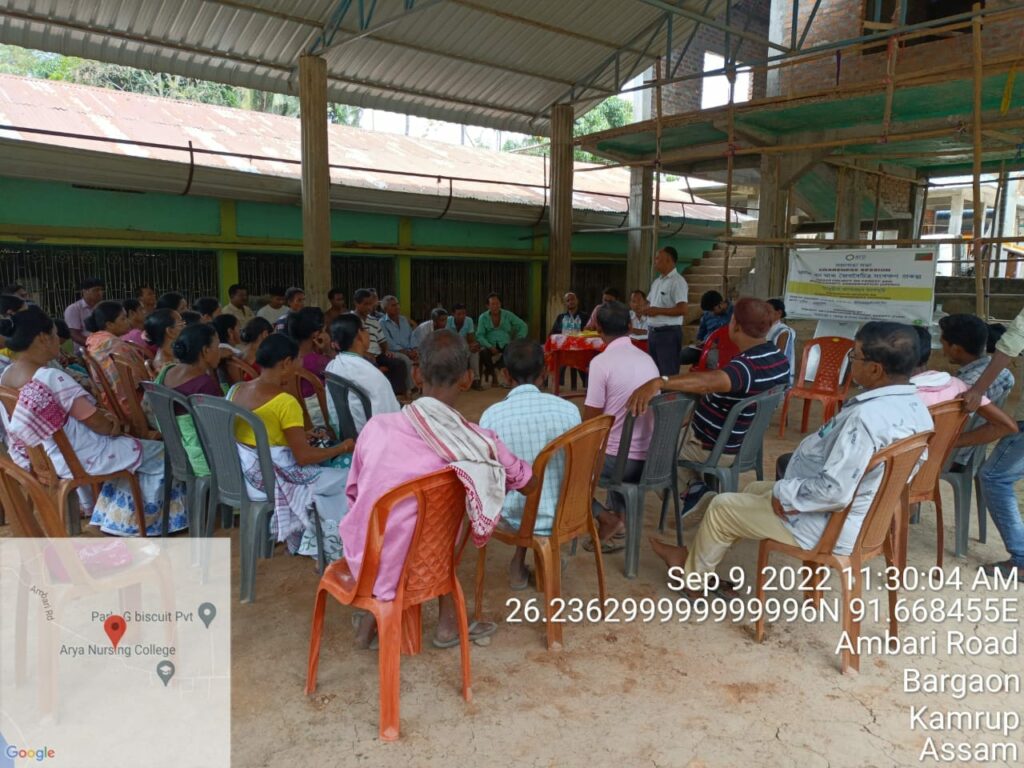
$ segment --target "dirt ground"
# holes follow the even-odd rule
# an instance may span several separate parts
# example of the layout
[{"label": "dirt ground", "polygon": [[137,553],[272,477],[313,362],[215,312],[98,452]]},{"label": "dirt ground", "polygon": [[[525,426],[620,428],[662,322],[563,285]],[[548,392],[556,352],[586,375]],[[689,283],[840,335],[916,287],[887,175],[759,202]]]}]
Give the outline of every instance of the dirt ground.
[{"label": "dirt ground", "polygon": [[[458,649],[436,650],[428,643],[437,611],[431,605],[424,613],[425,648],[419,656],[401,658],[401,740],[392,744],[378,740],[377,653],[352,649],[351,609],[329,604],[316,695],[304,696],[310,620],[317,577],[310,559],[280,555],[258,563],[257,602],[233,609],[233,765],[249,768],[295,765],[438,766],[818,766],[916,766],[928,735],[947,741],[993,741],[993,734],[929,733],[911,729],[910,706],[928,704],[940,709],[1020,710],[1020,696],[973,693],[959,703],[950,696],[903,692],[903,669],[945,673],[1022,671],[1019,658],[970,658],[946,653],[864,658],[860,675],[841,676],[835,649],[841,632],[835,622],[771,624],[765,644],[755,644],[749,622],[588,623],[565,625],[563,651],[547,652],[542,624],[506,624],[508,597],[540,597],[535,591],[510,593],[504,575],[510,549],[494,543],[488,557],[485,616],[501,622],[490,646],[472,648],[472,702],[460,698]],[[1004,595],[1019,601],[1020,591],[971,591],[969,583],[979,564],[1006,557],[998,534],[990,524],[987,545],[977,542],[977,521],[973,518],[969,556],[960,562],[952,556],[952,500],[946,487],[946,573],[960,568],[967,582],[961,590],[918,591],[915,598]],[[665,571],[644,541],[638,579],[625,580],[621,552],[605,557],[609,597],[676,598],[666,587]],[[589,599],[598,595],[592,556],[582,551],[570,560],[563,582],[563,596]],[[921,524],[910,528],[910,564],[929,568],[935,560],[935,517],[927,507]],[[776,455],[793,449],[799,437],[792,415],[786,441],[772,429],[766,447],[766,469],[772,478]],[[752,579],[757,546],[745,541],[731,550],[721,570],[737,565]],[[472,419],[503,395],[500,389],[466,394],[460,408]],[[471,593],[477,553],[469,547],[459,570],[464,588]],[[942,628],[1004,637],[1013,626],[975,627],[947,622]],[[656,535],[658,500],[648,496],[645,533]],[[902,635],[926,635],[940,625],[927,622],[902,626]],[[885,608],[885,594],[877,584],[864,598]],[[866,619],[862,634],[881,635],[886,625]],[[820,425],[820,412],[814,409],[811,427]],[[237,581],[237,548],[233,578]]]},{"label": "dirt ground", "polygon": [[[377,653],[352,649],[351,610],[333,603],[328,608],[316,695],[304,696],[310,622],[317,578],[311,559],[277,554],[257,564],[257,602],[233,605],[232,764],[246,768],[284,768],[288,766],[586,766],[590,768],[633,766],[848,766],[860,768],[935,764],[919,758],[928,736],[947,743],[1004,741],[995,733],[928,732],[912,727],[911,707],[927,704],[939,710],[1020,711],[1020,694],[969,694],[960,702],[948,694],[905,693],[903,675],[909,667],[925,673],[1024,673],[1020,657],[969,657],[945,652],[863,658],[860,675],[841,676],[835,650],[841,631],[834,621],[770,624],[765,644],[755,644],[750,622],[670,621],[566,624],[562,652],[547,652],[541,624],[507,623],[509,598],[541,598],[535,591],[510,593],[504,574],[511,550],[496,543],[489,548],[484,616],[501,624],[490,646],[472,646],[472,702],[461,699],[458,649],[436,650],[429,643],[437,611],[433,604],[425,609],[423,653],[401,659],[401,740],[383,744],[378,738]],[[1006,597],[1019,608],[1023,590],[972,589],[970,582],[980,564],[1005,558],[1001,539],[990,522],[987,544],[978,543],[977,518],[972,512],[970,549],[964,561],[952,557],[953,505],[949,487],[943,484],[946,519],[946,574],[963,573],[964,587],[903,593],[908,598]],[[644,540],[638,578],[625,580],[621,552],[604,558],[610,598],[677,598],[666,586],[666,573]],[[901,625],[901,636],[925,636],[939,628],[940,644],[948,630],[1002,638],[1019,629],[1018,623],[974,624],[920,622]],[[592,556],[582,551],[570,560],[563,581],[563,597],[587,600],[598,596]],[[921,569],[935,562],[935,517],[927,505],[920,524],[911,528],[908,561]],[[794,413],[785,440],[777,438],[777,418],[766,442],[765,469],[771,479],[777,454],[792,450],[800,438]],[[730,552],[719,571],[738,566],[752,580],[756,555],[754,542],[741,542]],[[459,406],[473,420],[504,391],[466,392]],[[882,621],[864,620],[863,635],[879,637],[884,632],[885,596],[877,578],[865,601],[881,606]],[[471,594],[477,553],[469,546],[459,570],[464,589]],[[655,535],[660,501],[648,495],[645,535]],[[238,548],[233,546],[234,595],[238,584]],[[1010,736],[1024,754],[1020,729]],[[810,426],[820,425],[820,412],[815,405]],[[780,598],[799,596],[790,591],[775,593]],[[237,528],[217,535],[238,537]]]}]

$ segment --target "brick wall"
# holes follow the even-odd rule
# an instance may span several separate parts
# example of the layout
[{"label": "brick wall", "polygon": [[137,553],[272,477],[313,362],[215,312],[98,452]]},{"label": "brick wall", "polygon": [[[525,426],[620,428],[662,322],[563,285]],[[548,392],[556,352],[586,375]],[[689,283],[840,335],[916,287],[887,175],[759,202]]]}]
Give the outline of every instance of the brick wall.
[{"label": "brick wall", "polygon": [[[704,53],[709,52],[725,57],[725,33],[701,23],[676,72],[677,77],[687,74],[703,72],[704,66]],[[730,20],[733,26],[767,38],[771,0],[731,0],[733,5]],[[662,108],[665,115],[682,113],[699,110],[701,106],[701,79],[693,79],[662,87]],[[767,55],[766,46],[733,35],[729,44],[736,52],[738,64],[742,65],[744,61],[762,61]],[[765,73],[755,71],[752,81],[752,98],[759,98],[765,95]],[[679,55],[687,42],[684,35],[673,53],[670,66],[675,66]],[[724,22],[724,12],[717,19]],[[667,68],[663,61],[663,72]]]},{"label": "brick wall", "polygon": [[[834,53],[803,65],[785,67],[781,74],[781,95],[800,95],[835,87],[878,81],[885,76],[887,53],[882,42],[877,52],[852,51],[838,56]],[[971,35],[969,26],[963,34],[953,34],[943,40],[903,46],[898,50],[896,71],[903,74],[944,65],[970,67],[972,59]],[[805,48],[862,36],[865,0],[822,0],[804,45]],[[984,53],[986,61],[1018,54],[1024,31],[1024,13],[1019,18],[1002,20],[983,27]],[[813,2],[800,2],[798,34],[803,33]],[[986,8],[1000,10],[1015,5],[1015,0],[987,0]],[[791,17],[787,15],[784,24],[784,41],[790,38]]]},{"label": "brick wall", "polygon": [[868,184],[869,194],[873,196],[875,187],[875,179],[880,178],[879,197],[880,205],[893,213],[905,213],[911,211],[912,187],[911,183],[890,177],[869,177]]},{"label": "brick wall", "polygon": [[[830,53],[807,64],[787,66],[779,70],[779,92],[769,95],[801,95],[842,86],[881,81],[885,74],[887,57],[883,42],[877,50]],[[898,50],[897,72],[903,74],[945,65],[970,67],[972,58],[971,34],[968,27],[963,34],[953,34],[939,41],[905,45]],[[861,36],[866,0],[822,0],[804,44],[805,48]],[[1024,12],[1017,18],[1005,19],[983,26],[984,54],[986,62],[1018,56],[1024,33]],[[725,41],[723,32],[701,24],[676,71],[676,77],[703,72],[705,52],[724,56]],[[768,38],[772,0],[732,0],[732,25]],[[700,110],[702,82],[698,77],[662,88],[662,108],[666,115]],[[738,63],[763,61],[769,53],[765,46],[733,36],[731,44],[737,52]],[[752,78],[752,99],[766,96],[767,75],[763,69],[755,69]],[[790,0],[774,0],[782,6],[782,42],[788,45],[791,33]],[[803,31],[814,3],[810,0],[803,0],[799,5],[798,37]],[[996,10],[1009,9],[1018,0],[987,0],[987,7]],[[687,38],[680,35],[673,57],[664,70],[674,66]],[[724,11],[717,19],[724,22]]]}]

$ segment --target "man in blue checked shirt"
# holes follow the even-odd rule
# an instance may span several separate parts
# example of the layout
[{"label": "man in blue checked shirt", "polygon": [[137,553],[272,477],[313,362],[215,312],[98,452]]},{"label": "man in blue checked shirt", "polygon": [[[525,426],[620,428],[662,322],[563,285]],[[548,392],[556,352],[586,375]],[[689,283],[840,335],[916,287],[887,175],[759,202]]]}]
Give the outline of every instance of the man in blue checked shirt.
[{"label": "man in blue checked shirt", "polygon": [[[514,386],[505,399],[486,409],[480,420],[480,426],[494,431],[513,453],[524,461],[533,462],[547,444],[582,422],[578,407],[559,397],[541,392],[538,386],[544,375],[544,349],[536,342],[525,339],[515,339],[504,350],[505,374]],[[534,529],[537,535],[550,535],[562,482],[565,455],[560,451],[547,466]],[[518,493],[510,493],[506,497],[502,512],[502,526],[518,529],[525,507],[526,497]],[[525,564],[526,548],[516,548],[509,569],[510,588],[521,591],[528,586],[529,572]]]}]

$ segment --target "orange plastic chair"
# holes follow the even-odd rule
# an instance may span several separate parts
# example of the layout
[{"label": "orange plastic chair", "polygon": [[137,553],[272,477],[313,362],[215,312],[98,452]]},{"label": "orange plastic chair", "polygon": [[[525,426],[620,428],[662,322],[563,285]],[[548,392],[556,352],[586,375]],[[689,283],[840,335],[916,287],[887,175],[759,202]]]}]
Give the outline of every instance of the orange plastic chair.
[{"label": "orange plastic chair", "polygon": [[124,356],[116,353],[111,353],[111,357],[118,372],[118,383],[113,388],[127,416],[130,433],[134,436],[142,439],[157,440],[162,440],[161,433],[152,429],[143,408],[141,390],[137,374],[141,364],[131,360]]},{"label": "orange plastic chair", "polygon": [[[6,458],[0,458],[0,495],[27,532],[36,527],[32,540],[22,539],[14,545],[23,547],[16,600],[15,643],[15,682],[20,686],[27,678],[29,585],[53,585],[48,591],[51,606],[59,620],[38,622],[39,634],[34,647],[37,658],[39,707],[44,714],[54,713],[57,707],[59,640],[62,613],[66,605],[81,598],[115,590],[121,591],[122,605],[141,607],[142,585],[151,580],[159,585],[162,610],[174,612],[175,594],[169,558],[165,552],[155,549],[149,554],[133,557],[123,542],[107,539],[66,539],[52,498],[36,478]],[[170,622],[165,629],[168,645],[175,642],[176,630]],[[49,543],[40,545],[35,538],[51,538]],[[110,552],[119,547],[126,547],[120,552]]]},{"label": "orange plastic chair", "polygon": [[130,425],[131,421],[110,380],[96,359],[88,353],[83,350],[82,357],[89,375],[93,382],[100,404],[115,416],[121,424]]},{"label": "orange plastic chair", "polygon": [[[934,423],[934,433],[928,445],[928,456],[913,479],[909,493],[909,504],[931,501],[934,505],[936,514],[937,544],[936,566],[942,567],[944,554],[944,528],[940,484],[940,476],[955,448],[956,441],[962,432],[969,415],[964,411],[962,397],[933,405],[928,408]],[[896,533],[898,564],[901,570],[906,569],[910,508],[897,521]]]},{"label": "orange plastic chair", "polygon": [[[460,535],[465,517],[465,491],[454,470],[446,469],[405,483],[383,495],[375,504],[371,512],[363,561],[358,577],[353,576],[344,557],[327,567],[318,585],[312,624],[306,694],[316,691],[321,639],[327,595],[343,604],[370,611],[376,619],[379,639],[380,739],[393,742],[399,735],[399,676],[401,651],[418,654],[421,640],[421,604],[429,600],[452,593],[456,609],[461,652],[462,692],[467,702],[471,700],[469,637],[465,598],[455,570],[468,536]],[[390,601],[377,600],[373,595],[388,516],[396,504],[414,496],[418,509],[416,526],[394,599]]]},{"label": "orange plastic chair", "polygon": [[16,537],[27,538],[59,538],[68,536],[63,521],[52,498],[47,494],[45,489],[33,475],[19,467],[8,457],[0,455],[0,501],[6,510],[10,510]]},{"label": "orange plastic chair", "polygon": [[[71,533],[80,533],[80,518],[70,515],[75,508],[70,505],[70,494],[81,487],[91,487],[94,497],[99,497],[103,482],[128,479],[133,497],[141,536],[146,536],[145,513],[140,486],[134,473],[127,469],[103,475],[91,475],[86,472],[79,461],[75,452],[63,430],[59,430],[52,436],[71,474],[72,478],[61,478],[43,446],[28,447],[26,451],[34,477],[54,496],[60,520],[66,520]],[[13,415],[18,399],[18,390],[0,386],[0,400],[9,417]]]},{"label": "orange plastic chair", "polygon": [[233,356],[223,360],[221,364],[226,374],[230,384],[234,384],[253,380],[258,377],[258,373],[251,365],[240,358]]},{"label": "orange plastic chair", "polygon": [[143,361],[150,362],[154,357],[154,353],[149,348],[134,341],[122,337],[122,341],[128,345],[135,352],[141,357]]},{"label": "orange plastic chair", "polygon": [[[528,496],[520,527],[516,530],[496,529],[492,538],[513,546],[531,548],[534,553],[538,582],[543,585],[546,608],[547,646],[549,650],[560,650],[562,646],[562,623],[551,621],[555,610],[554,601],[561,597],[561,574],[560,551],[562,544],[585,535],[597,541],[599,537],[591,506],[595,488],[601,472],[608,435],[614,420],[611,415],[603,415],[583,423],[550,442],[537,457],[533,465],[533,476],[544,479],[548,463],[560,451],[564,451],[565,461],[561,489],[551,536],[537,536],[534,531],[543,482]],[[487,547],[479,549],[477,562],[474,617],[479,621],[481,614]],[[606,596],[601,548],[597,546],[594,550],[602,612]]]},{"label": "orange plastic chair", "polygon": [[[756,599],[763,606],[765,598],[765,576],[770,553],[776,551],[803,561],[805,566],[826,565],[838,571],[842,595],[842,628],[850,641],[848,645],[856,650],[861,624],[853,619],[852,604],[862,599],[862,568],[865,563],[883,553],[888,567],[896,565],[896,555],[890,530],[897,515],[905,515],[908,504],[908,480],[933,433],[929,431],[902,439],[877,452],[869,463],[864,476],[876,467],[882,466],[883,478],[866,513],[856,541],[849,555],[832,554],[851,507],[832,513],[816,549],[810,550],[768,539],[760,541],[755,589]],[[899,635],[895,611],[898,592],[891,579],[885,578],[889,601],[889,632],[892,637]],[[859,671],[859,655],[845,647],[841,655],[841,673],[851,670]],[[755,640],[760,643],[765,638],[765,622],[763,614],[755,623]],[[812,588],[810,597],[819,606],[821,591]]]},{"label": "orange plastic chair", "polygon": [[[807,433],[811,402],[817,400],[823,404],[823,424],[834,416],[847,394],[851,378],[851,366],[847,365],[844,375],[843,368],[849,353],[854,347],[854,340],[838,337],[823,337],[813,339],[806,344],[803,351],[799,374],[794,380],[794,384],[786,393],[780,420],[780,437],[784,437],[787,425],[788,413],[791,398],[796,397],[804,400],[801,424],[801,433]],[[812,348],[818,348],[820,352],[819,362],[814,380],[808,386],[806,381],[809,357]]]},{"label": "orange plastic chair", "polygon": [[717,369],[721,368],[741,352],[729,336],[729,325],[727,324],[712,332],[705,341],[698,363],[691,367],[691,371],[708,371],[708,356],[712,350],[718,349]]}]

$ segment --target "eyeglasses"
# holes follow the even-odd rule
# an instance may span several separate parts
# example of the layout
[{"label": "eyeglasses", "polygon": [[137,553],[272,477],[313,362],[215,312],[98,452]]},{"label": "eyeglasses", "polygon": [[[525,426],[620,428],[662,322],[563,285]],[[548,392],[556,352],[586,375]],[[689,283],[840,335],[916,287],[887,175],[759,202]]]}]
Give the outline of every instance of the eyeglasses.
[{"label": "eyeglasses", "polygon": [[849,361],[872,362],[872,361],[865,357],[857,357],[854,355],[855,349],[850,349],[846,356]]}]

